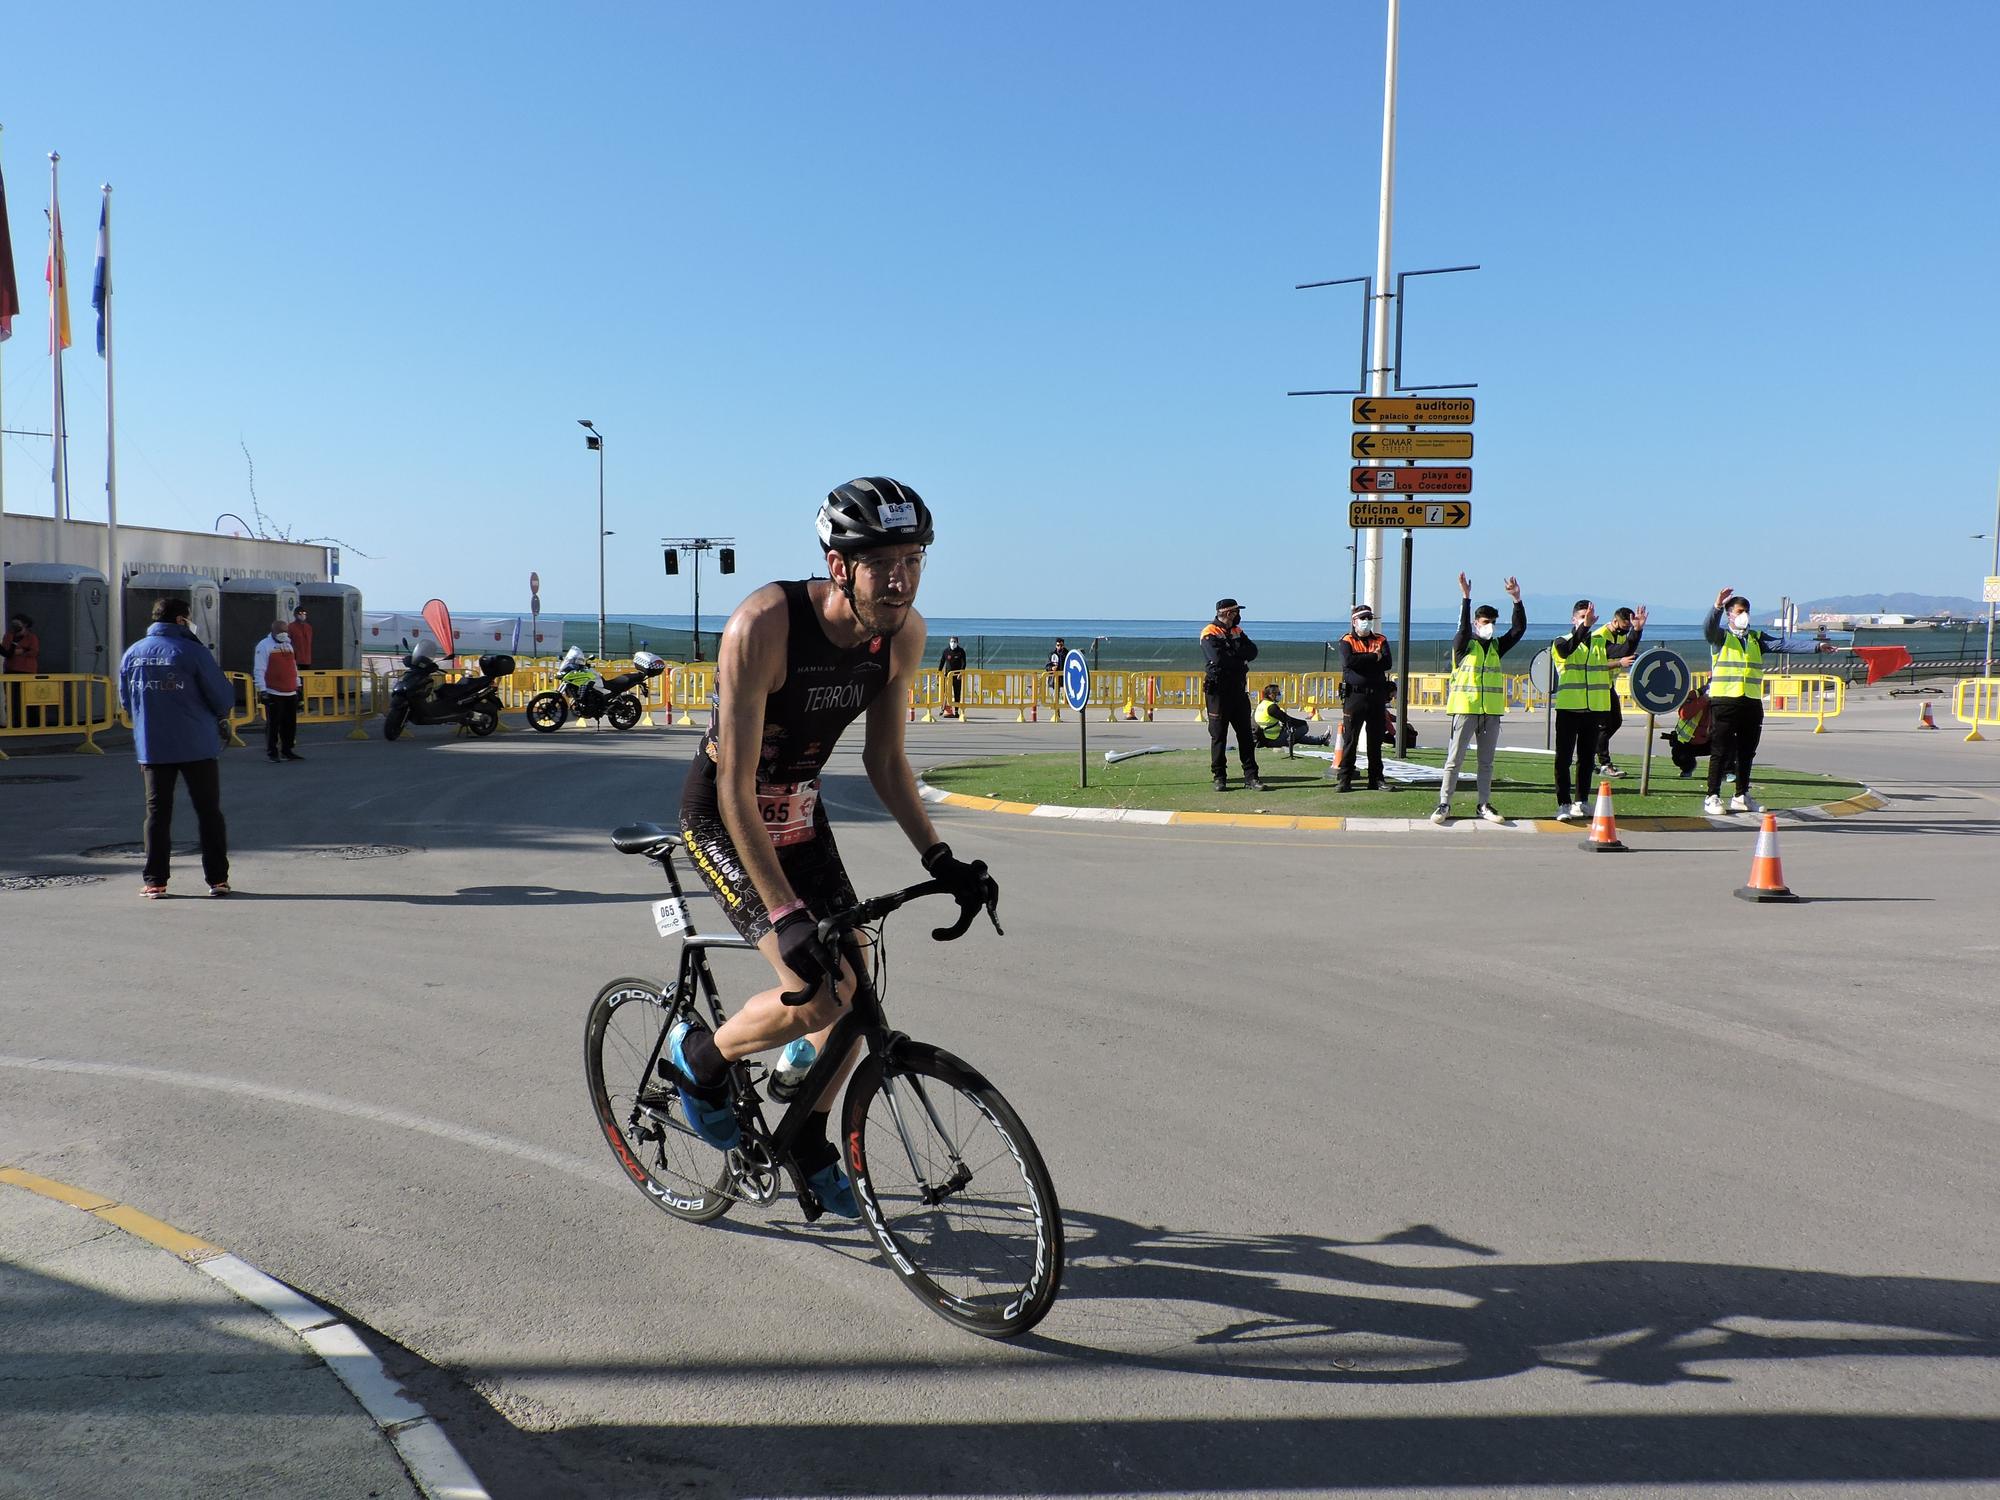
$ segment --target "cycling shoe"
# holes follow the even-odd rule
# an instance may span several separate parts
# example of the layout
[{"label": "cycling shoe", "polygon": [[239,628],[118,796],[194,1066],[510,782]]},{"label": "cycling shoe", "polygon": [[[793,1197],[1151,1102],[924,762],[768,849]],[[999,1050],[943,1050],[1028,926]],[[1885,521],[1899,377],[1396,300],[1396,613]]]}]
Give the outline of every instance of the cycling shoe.
[{"label": "cycling shoe", "polygon": [[[705,1099],[685,1086],[677,1085],[688,1124],[695,1135],[709,1145],[725,1151],[735,1148],[741,1143],[741,1129],[726,1095],[717,1100]],[[684,1053],[684,1042],[694,1023],[690,1019],[676,1023],[668,1038],[668,1055],[674,1067],[684,1077],[693,1078]]]},{"label": "cycling shoe", "polygon": [[847,1219],[860,1219],[861,1212],[851,1184],[837,1160],[808,1175],[807,1182],[827,1212]]}]

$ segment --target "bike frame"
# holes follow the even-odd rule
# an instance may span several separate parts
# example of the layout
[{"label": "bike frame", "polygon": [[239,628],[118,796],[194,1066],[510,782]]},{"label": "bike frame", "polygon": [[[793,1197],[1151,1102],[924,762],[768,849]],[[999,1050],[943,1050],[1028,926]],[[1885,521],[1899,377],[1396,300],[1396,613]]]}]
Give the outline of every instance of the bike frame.
[{"label": "bike frame", "polygon": [[[823,1047],[774,1130],[763,1120],[762,1099],[744,1061],[731,1064],[738,1074],[739,1096],[750,1105],[758,1136],[775,1164],[787,1170],[809,1219],[818,1217],[820,1205],[793,1161],[792,1152],[817,1101],[839,1073],[855,1042],[863,1044],[871,1054],[892,1056],[906,1036],[890,1030],[861,946],[850,939],[843,952],[857,979],[856,992],[836,1020]],[[711,950],[759,953],[757,945],[739,936],[699,934],[690,926],[685,930],[672,999],[695,996],[697,984],[710,1009],[712,1026],[719,1030],[725,1019],[720,993],[707,959]],[[686,897],[673,861],[676,844],[653,857],[665,873],[671,894],[685,906]],[[653,1079],[663,1053],[668,1025],[663,1024],[642,1076]],[[940,1136],[950,1140],[928,1099],[917,1091]],[[900,1104],[888,1079],[884,1090],[900,1126]],[[957,1161],[956,1145],[952,1142],[952,1158]],[[911,1150],[904,1131],[905,1151]]]}]

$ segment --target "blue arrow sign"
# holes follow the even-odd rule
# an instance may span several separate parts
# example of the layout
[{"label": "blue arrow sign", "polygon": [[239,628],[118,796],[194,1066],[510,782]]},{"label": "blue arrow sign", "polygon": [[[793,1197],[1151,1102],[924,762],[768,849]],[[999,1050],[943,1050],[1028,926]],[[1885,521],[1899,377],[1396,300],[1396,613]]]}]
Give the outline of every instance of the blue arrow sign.
[{"label": "blue arrow sign", "polygon": [[1630,674],[1630,689],[1634,704],[1640,711],[1655,715],[1662,715],[1675,712],[1688,695],[1692,682],[1691,670],[1683,659],[1672,651],[1664,648],[1652,648],[1642,653],[1633,663]]},{"label": "blue arrow sign", "polygon": [[1079,650],[1071,649],[1065,658],[1063,665],[1063,679],[1066,703],[1074,710],[1080,712],[1086,708],[1089,698],[1089,669],[1085,658]]}]

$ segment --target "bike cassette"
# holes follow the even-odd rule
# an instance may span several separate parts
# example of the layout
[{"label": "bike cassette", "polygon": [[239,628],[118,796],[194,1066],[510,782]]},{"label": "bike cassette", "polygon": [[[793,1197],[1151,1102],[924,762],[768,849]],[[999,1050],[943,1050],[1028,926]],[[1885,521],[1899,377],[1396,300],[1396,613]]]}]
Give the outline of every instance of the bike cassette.
[{"label": "bike cassette", "polygon": [[743,1144],[726,1153],[733,1187],[745,1202],[768,1204],[777,1196],[780,1179],[779,1170],[767,1147],[760,1142],[745,1140]]}]

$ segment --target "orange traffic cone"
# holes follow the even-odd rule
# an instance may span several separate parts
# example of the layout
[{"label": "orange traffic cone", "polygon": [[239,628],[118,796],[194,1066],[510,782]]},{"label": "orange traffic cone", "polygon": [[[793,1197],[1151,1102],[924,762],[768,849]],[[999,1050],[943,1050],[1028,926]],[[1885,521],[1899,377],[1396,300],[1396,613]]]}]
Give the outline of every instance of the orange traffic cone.
[{"label": "orange traffic cone", "polygon": [[1939,727],[1934,721],[1931,702],[1927,700],[1923,702],[1919,721],[1917,727],[1921,729],[1935,730]]},{"label": "orange traffic cone", "polygon": [[1628,848],[1619,838],[1615,822],[1612,787],[1609,779],[1603,779],[1600,785],[1588,837],[1579,847],[1592,852],[1624,852]]},{"label": "orange traffic cone", "polygon": [[1785,886],[1780,859],[1775,815],[1767,812],[1763,816],[1754,854],[1749,884],[1734,891],[1738,898],[1757,903],[1776,902],[1793,902],[1799,899]]}]

